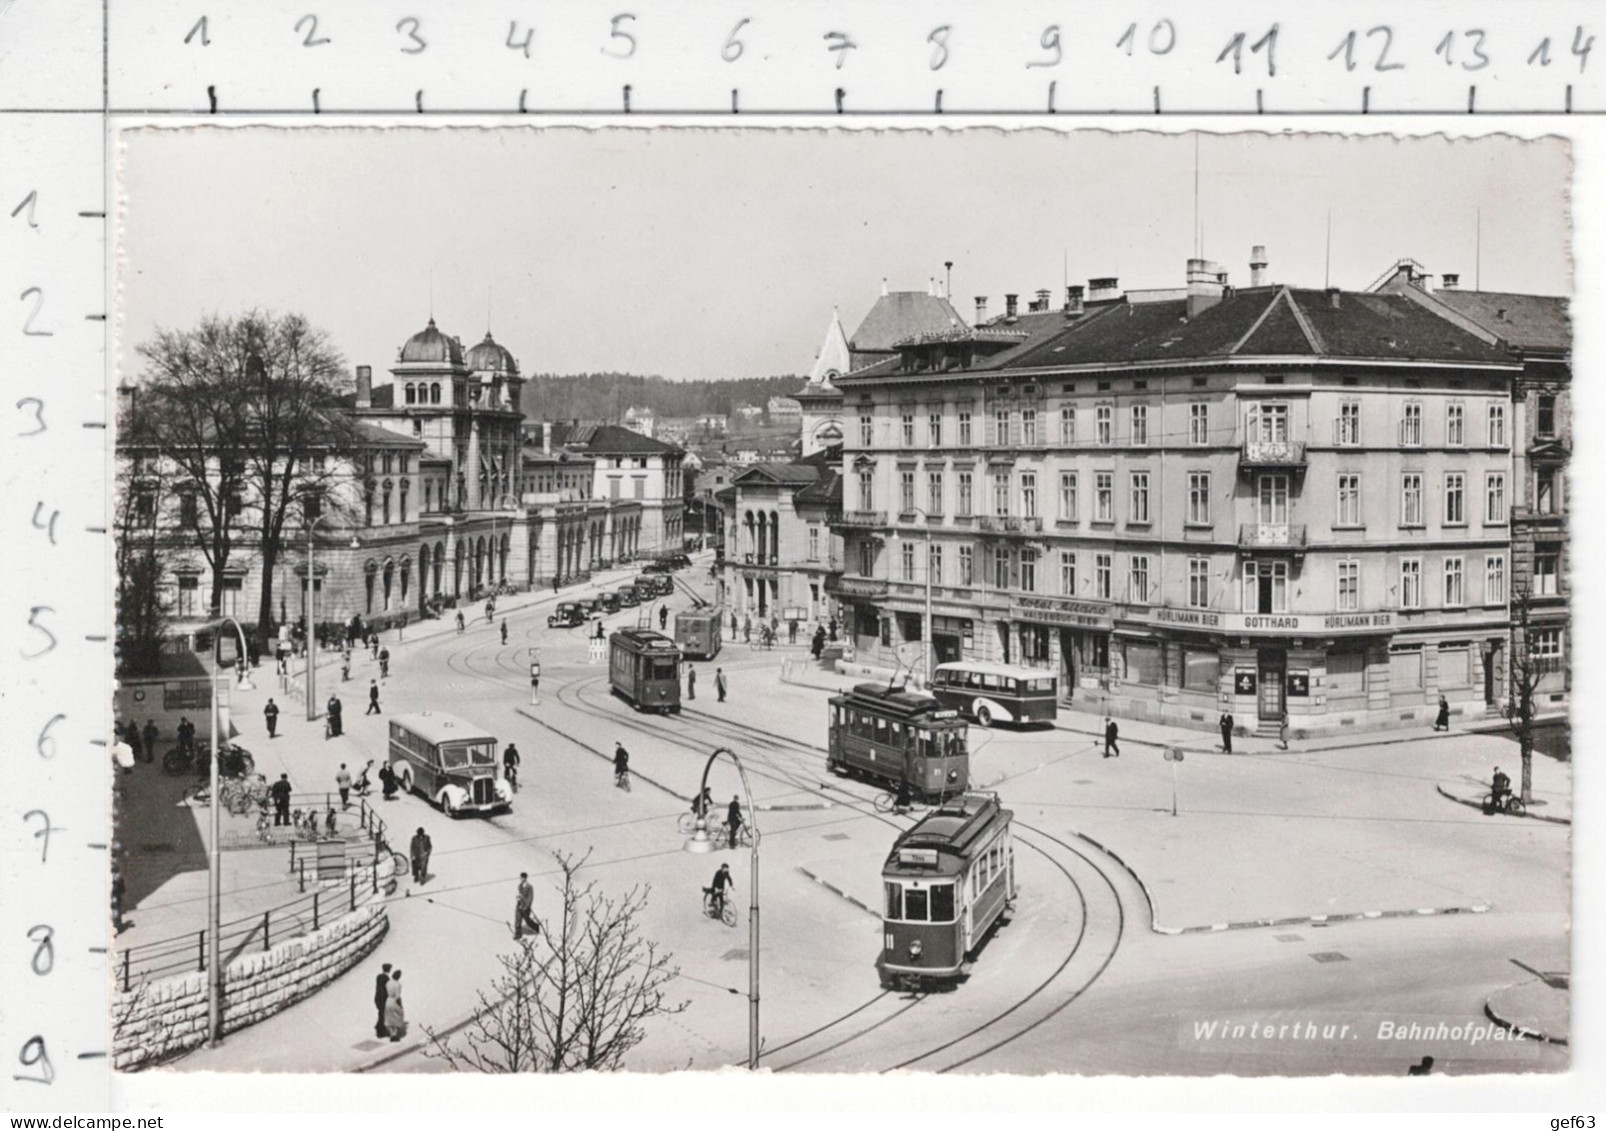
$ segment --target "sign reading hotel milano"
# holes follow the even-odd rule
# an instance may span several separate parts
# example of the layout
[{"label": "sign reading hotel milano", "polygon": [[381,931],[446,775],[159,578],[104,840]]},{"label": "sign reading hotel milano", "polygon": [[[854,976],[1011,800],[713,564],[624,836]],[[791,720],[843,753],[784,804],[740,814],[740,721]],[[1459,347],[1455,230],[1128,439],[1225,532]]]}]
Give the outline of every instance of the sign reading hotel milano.
[{"label": "sign reading hotel milano", "polygon": [[1011,620],[1100,629],[1109,632],[1113,627],[1110,606],[1106,603],[1052,598],[1022,597],[1010,606]]},{"label": "sign reading hotel milano", "polygon": [[1277,614],[1222,614],[1222,629],[1229,633],[1307,634],[1358,633],[1374,632],[1391,629],[1394,624],[1392,611],[1365,613]]}]

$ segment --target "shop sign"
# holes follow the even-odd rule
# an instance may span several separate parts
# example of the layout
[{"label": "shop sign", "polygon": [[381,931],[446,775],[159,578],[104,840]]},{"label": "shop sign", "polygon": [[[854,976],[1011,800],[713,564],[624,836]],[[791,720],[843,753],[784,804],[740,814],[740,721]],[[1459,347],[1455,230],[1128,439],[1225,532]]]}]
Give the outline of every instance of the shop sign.
[{"label": "shop sign", "polygon": [[1257,692],[1257,671],[1253,668],[1236,668],[1234,672],[1234,694],[1240,696],[1254,696]]},{"label": "shop sign", "polygon": [[1091,628],[1109,631],[1113,628],[1110,606],[1104,603],[1046,598],[1022,598],[1010,606],[1010,619],[1041,624]]},{"label": "shop sign", "polygon": [[1389,612],[1367,613],[1293,614],[1222,614],[1222,628],[1231,633],[1263,633],[1316,635],[1354,633],[1372,633],[1393,628],[1393,614]]},{"label": "shop sign", "polygon": [[1286,693],[1288,697],[1309,697],[1310,678],[1308,670],[1292,670],[1287,673],[1286,680]]},{"label": "shop sign", "polygon": [[1194,627],[1216,629],[1221,626],[1222,614],[1206,610],[1184,609],[1161,607],[1152,610],[1149,616],[1155,623],[1173,625],[1181,627]]}]

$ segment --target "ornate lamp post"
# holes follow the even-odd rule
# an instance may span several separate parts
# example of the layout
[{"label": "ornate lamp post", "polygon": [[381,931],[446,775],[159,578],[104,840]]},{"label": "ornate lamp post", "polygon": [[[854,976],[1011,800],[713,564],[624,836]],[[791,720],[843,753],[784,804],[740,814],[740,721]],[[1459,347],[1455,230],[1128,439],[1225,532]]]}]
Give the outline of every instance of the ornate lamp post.
[{"label": "ornate lamp post", "polygon": [[[235,629],[242,658],[249,655],[243,630],[233,617],[220,617],[206,625],[213,633],[211,645],[212,661],[209,691],[209,721],[211,758],[209,771],[210,809],[208,928],[210,943],[208,950],[208,1021],[209,1043],[216,1045],[222,1042],[222,981],[220,936],[221,900],[219,709],[218,711],[217,679],[222,666],[218,630],[229,624]],[[242,675],[238,686],[244,691],[252,688],[248,675]]]}]

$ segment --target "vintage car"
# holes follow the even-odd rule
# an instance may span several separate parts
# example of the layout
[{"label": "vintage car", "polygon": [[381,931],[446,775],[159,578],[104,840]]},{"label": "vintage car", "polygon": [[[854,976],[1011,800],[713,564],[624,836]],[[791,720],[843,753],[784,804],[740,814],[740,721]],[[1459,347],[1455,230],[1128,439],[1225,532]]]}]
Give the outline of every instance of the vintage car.
[{"label": "vintage car", "polygon": [[616,589],[615,593],[621,607],[637,607],[641,602],[641,596],[633,585],[625,585]]},{"label": "vintage car", "polygon": [[578,626],[584,624],[587,619],[587,612],[580,602],[567,601],[557,605],[552,614],[548,615],[547,622],[548,628],[566,628]]},{"label": "vintage car", "polygon": [[601,592],[597,596],[593,612],[612,613],[617,612],[621,606],[618,594],[610,592]]}]

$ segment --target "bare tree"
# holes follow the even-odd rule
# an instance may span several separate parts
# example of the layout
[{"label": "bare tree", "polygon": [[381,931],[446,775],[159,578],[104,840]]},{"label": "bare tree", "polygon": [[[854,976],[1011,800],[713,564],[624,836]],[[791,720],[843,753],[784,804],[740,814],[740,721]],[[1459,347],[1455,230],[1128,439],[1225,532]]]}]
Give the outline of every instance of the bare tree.
[{"label": "bare tree", "polygon": [[424,1027],[431,1044],[425,1054],[448,1062],[455,1070],[494,1073],[618,1070],[625,1055],[643,1040],[648,1019],[682,1012],[688,1002],[670,1002],[665,991],[678,972],[671,955],[641,933],[640,920],[650,889],[637,885],[619,897],[606,896],[593,882],[581,883],[576,876],[586,859],[555,852],[561,873],[562,912],[539,936],[524,942],[512,953],[499,956],[503,971],[479,997],[479,1009],[458,1040]]},{"label": "bare tree", "polygon": [[1537,693],[1544,678],[1559,670],[1559,658],[1541,654],[1537,648],[1536,635],[1531,625],[1533,602],[1531,592],[1523,585],[1512,594],[1512,649],[1509,667],[1511,695],[1507,705],[1507,718],[1519,744],[1521,763],[1521,799],[1525,805],[1532,805],[1532,765],[1537,707]]}]

